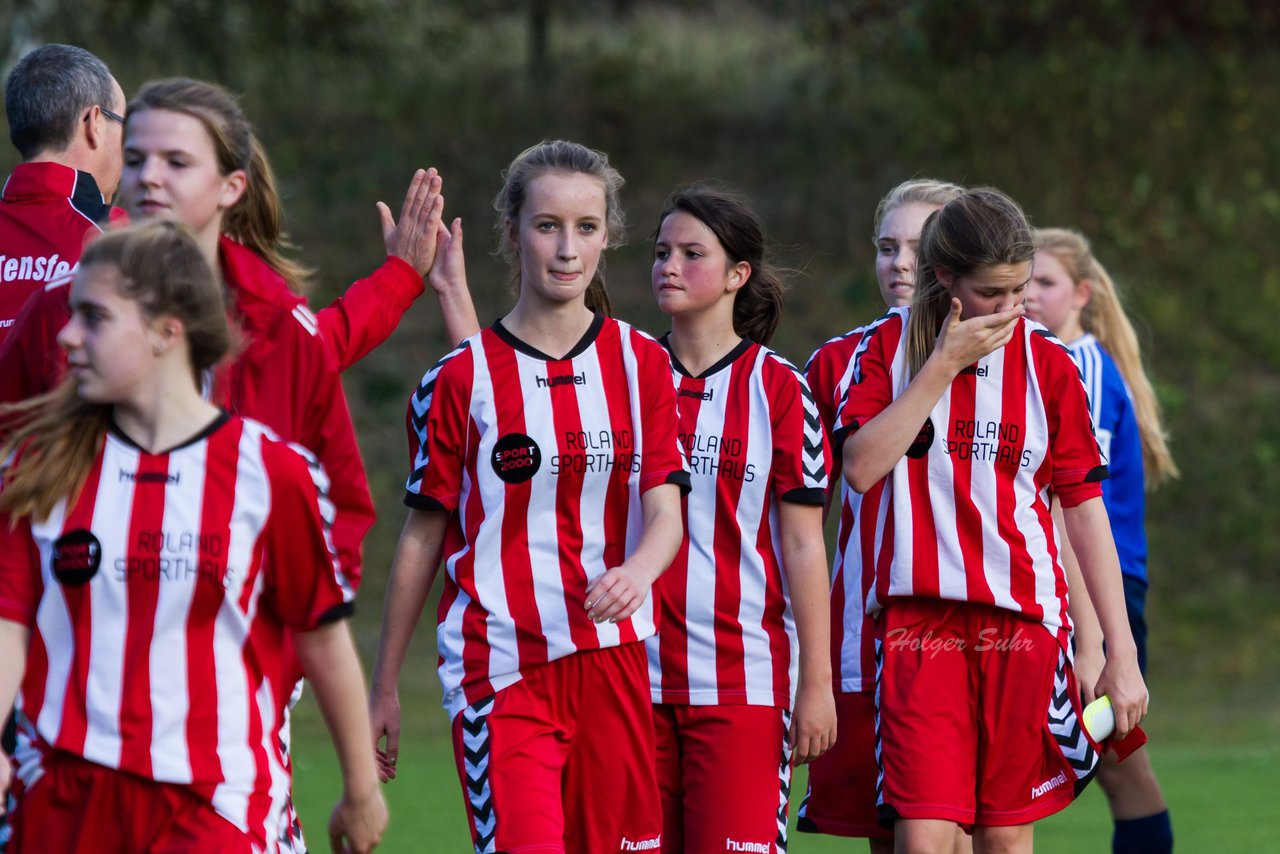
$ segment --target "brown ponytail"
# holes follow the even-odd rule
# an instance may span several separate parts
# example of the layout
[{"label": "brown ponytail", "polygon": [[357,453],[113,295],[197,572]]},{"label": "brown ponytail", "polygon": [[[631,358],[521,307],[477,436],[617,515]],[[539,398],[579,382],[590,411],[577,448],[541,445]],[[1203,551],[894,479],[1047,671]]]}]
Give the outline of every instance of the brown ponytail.
[{"label": "brown ponytail", "polygon": [[311,271],[286,255],[293,247],[283,230],[283,208],[273,171],[259,140],[236,100],[227,90],[215,84],[186,78],[170,78],[146,83],[128,105],[129,116],[148,109],[162,109],[191,116],[202,122],[213,144],[220,172],[224,177],[239,169],[246,174],[246,188],[240,199],[223,215],[222,232],[260,255],[272,269],[282,276],[293,291],[300,293],[305,291]]},{"label": "brown ponytail", "polygon": [[930,215],[922,227],[916,288],[906,329],[909,377],[916,376],[932,353],[942,324],[950,310],[951,296],[937,275],[938,269],[945,269],[958,278],[982,267],[1022,263],[1032,260],[1035,251],[1030,226],[1018,203],[994,188],[979,188],[966,191]]}]

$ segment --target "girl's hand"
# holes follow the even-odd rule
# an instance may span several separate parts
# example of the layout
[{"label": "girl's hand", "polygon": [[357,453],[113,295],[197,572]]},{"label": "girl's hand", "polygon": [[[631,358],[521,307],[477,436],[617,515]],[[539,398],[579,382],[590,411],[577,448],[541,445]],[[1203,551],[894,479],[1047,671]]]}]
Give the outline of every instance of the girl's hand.
[{"label": "girl's hand", "polygon": [[342,798],[335,806],[330,818],[328,829],[332,851],[356,854],[366,854],[374,849],[386,828],[388,817],[387,808],[380,790],[376,785],[372,789],[356,794],[344,791]]},{"label": "girl's hand", "polygon": [[597,623],[622,621],[632,615],[646,599],[655,576],[642,570],[630,560],[610,569],[592,581],[587,587],[585,605],[590,619]]},{"label": "girl's hand", "polygon": [[455,218],[450,226],[446,228],[441,221],[436,233],[435,262],[427,278],[430,285],[438,294],[445,294],[460,287],[466,289],[466,277],[461,218]]},{"label": "girl's hand", "polygon": [[936,342],[935,351],[955,374],[1005,345],[1011,340],[1017,321],[1025,312],[1024,306],[1020,305],[1008,310],[990,315],[961,320],[962,308],[959,298],[952,298],[950,311],[944,321]]},{"label": "girl's hand", "polygon": [[1108,657],[1095,687],[1095,696],[1107,695],[1110,699],[1115,716],[1116,738],[1122,739],[1147,716],[1149,695],[1137,663],[1136,653],[1130,652],[1126,655],[1116,655]]},{"label": "girl's hand", "polygon": [[1095,689],[1106,662],[1105,656],[1100,645],[1080,645],[1075,651],[1073,668],[1083,704],[1088,705],[1100,695]]},{"label": "girl's hand", "polygon": [[377,202],[387,255],[401,258],[412,267],[425,279],[432,268],[435,260],[444,201],[441,192],[442,181],[435,167],[428,170],[417,170],[406,193],[398,224],[392,217],[389,207],[381,201]]},{"label": "girl's hand", "polygon": [[837,733],[837,723],[834,697],[829,682],[821,685],[812,683],[807,684],[802,681],[798,689],[790,729],[787,736],[788,745],[792,748],[792,765],[806,764],[819,757],[834,745]]},{"label": "girl's hand", "polygon": [[[369,710],[373,744],[379,779],[384,783],[396,778],[396,766],[398,759],[398,745],[401,726],[401,713],[398,692],[394,690],[388,695],[383,695],[376,691],[371,697]],[[379,743],[385,738],[385,747],[380,747]]]}]

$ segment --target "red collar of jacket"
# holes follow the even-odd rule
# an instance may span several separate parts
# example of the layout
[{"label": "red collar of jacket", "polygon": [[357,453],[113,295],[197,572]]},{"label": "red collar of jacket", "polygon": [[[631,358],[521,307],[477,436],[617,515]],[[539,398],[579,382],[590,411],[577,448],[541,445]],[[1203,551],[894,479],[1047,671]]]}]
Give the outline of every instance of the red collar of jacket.
[{"label": "red collar of jacket", "polygon": [[19,203],[45,199],[65,199],[82,215],[92,222],[102,224],[109,218],[112,224],[121,225],[128,221],[123,209],[113,207],[105,200],[93,176],[86,172],[52,161],[40,161],[19,164],[8,177],[0,194],[5,203]]}]

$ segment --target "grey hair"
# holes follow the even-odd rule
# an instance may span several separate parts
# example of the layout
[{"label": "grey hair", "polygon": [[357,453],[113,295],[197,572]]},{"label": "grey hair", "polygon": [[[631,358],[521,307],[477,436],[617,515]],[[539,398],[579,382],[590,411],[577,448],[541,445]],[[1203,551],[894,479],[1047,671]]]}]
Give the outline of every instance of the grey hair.
[{"label": "grey hair", "polygon": [[43,151],[65,149],[74,139],[76,124],[84,110],[95,105],[110,109],[114,93],[112,76],[106,64],[93,54],[79,47],[61,44],[47,44],[30,51],[15,66],[6,79],[5,104],[11,142],[24,159],[29,159]]}]

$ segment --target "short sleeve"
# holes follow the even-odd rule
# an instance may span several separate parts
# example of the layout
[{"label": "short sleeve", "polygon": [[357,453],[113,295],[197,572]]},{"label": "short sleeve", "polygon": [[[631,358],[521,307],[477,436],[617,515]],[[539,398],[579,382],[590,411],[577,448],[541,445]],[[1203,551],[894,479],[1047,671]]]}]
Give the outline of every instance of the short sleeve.
[{"label": "short sleeve", "polygon": [[1108,477],[1108,471],[1102,460],[1095,437],[1085,388],[1078,369],[1068,352],[1060,344],[1039,333],[1030,335],[1034,358],[1046,374],[1044,396],[1050,436],[1049,456],[1052,464],[1051,476],[1053,489],[1064,507],[1071,507],[1102,494],[1100,483]]},{"label": "short sleeve", "polygon": [[641,493],[664,483],[674,483],[685,493],[689,492],[691,483],[686,458],[678,440],[678,427],[675,385],[672,380],[670,358],[659,344],[641,333],[629,331],[637,362],[637,392],[640,398],[641,424],[643,447],[639,485]]},{"label": "short sleeve", "polygon": [[1103,409],[1113,416],[1106,425],[1100,425],[1100,429],[1105,429],[1109,432],[1104,458],[1110,476],[1104,486],[1104,500],[1109,487],[1115,489],[1115,482],[1119,481],[1129,485],[1138,484],[1132,491],[1140,495],[1145,486],[1144,462],[1142,453],[1141,436],[1131,397],[1118,372],[1111,364],[1109,368],[1105,390],[1112,398]]},{"label": "short sleeve", "polygon": [[341,570],[331,531],[335,510],[329,498],[329,480],[317,459],[299,446],[266,440],[262,449],[271,489],[271,509],[264,535],[265,595],[282,622],[296,631],[309,631],[333,620],[350,616],[354,609],[354,590]]},{"label": "short sleeve", "polygon": [[819,407],[804,378],[791,365],[770,355],[766,380],[770,406],[773,447],[772,473],[774,494],[781,500],[800,504],[825,505],[831,462],[831,453],[819,413]]},{"label": "short sleeve", "polygon": [[847,436],[865,424],[890,405],[893,399],[892,365],[905,325],[907,316],[904,309],[895,309],[868,327],[853,354],[849,386],[837,408],[833,432],[834,444],[842,445]]},{"label": "short sleeve", "polygon": [[805,371],[806,381],[817,406],[820,417],[825,429],[829,432],[834,428],[836,408],[839,403],[837,388],[838,378],[836,374],[837,366],[836,348],[842,339],[837,339],[825,344],[813,353],[806,365]]},{"label": "short sleeve", "polygon": [[24,517],[15,523],[8,514],[0,514],[0,617],[30,627],[34,627],[39,600],[42,593],[42,584],[39,553],[33,538],[29,517]]},{"label": "short sleeve", "polygon": [[411,461],[404,502],[409,507],[420,510],[451,511],[456,509],[461,492],[470,404],[470,383],[466,382],[474,354],[467,341],[430,369],[411,395],[406,416],[406,424]]}]

